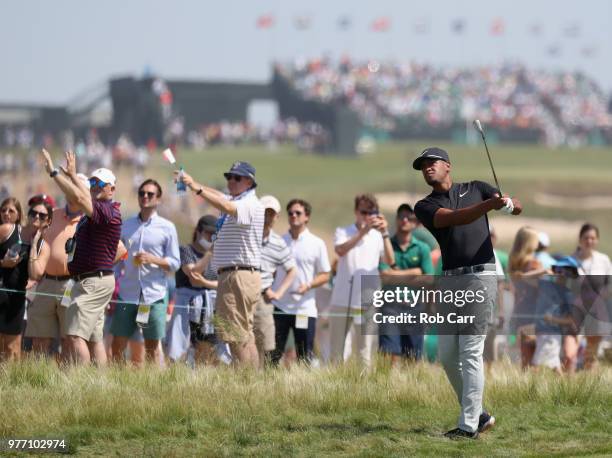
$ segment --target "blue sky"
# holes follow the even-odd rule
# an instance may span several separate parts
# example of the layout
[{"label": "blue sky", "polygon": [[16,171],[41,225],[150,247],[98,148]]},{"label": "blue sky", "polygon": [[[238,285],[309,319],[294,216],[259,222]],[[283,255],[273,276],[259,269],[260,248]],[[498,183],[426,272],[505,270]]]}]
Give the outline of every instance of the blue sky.
[{"label": "blue sky", "polygon": [[[77,94],[116,75],[141,75],[147,66],[167,78],[266,81],[270,74],[270,60],[302,56],[339,55],[345,52],[359,58],[410,60],[451,65],[489,64],[506,59],[519,60],[537,68],[583,70],[596,79],[608,93],[612,92],[612,1],[598,0],[577,2],[542,0],[485,1],[431,0],[426,2],[388,1],[311,0],[307,2],[272,0],[177,1],[107,0],[96,2],[57,0],[4,1],[0,5],[0,41],[2,48],[2,75],[0,87],[0,102],[64,103]],[[376,34],[369,31],[370,21],[379,16],[389,16],[393,22],[389,32]],[[276,19],[276,27],[264,31],[255,29],[256,17],[272,12]],[[498,38],[488,35],[492,20],[503,17],[506,32]],[[301,14],[312,18],[311,28],[305,31],[295,30],[293,19]],[[452,34],[450,23],[457,18],[465,19],[465,32],[459,36]],[[343,15],[351,16],[353,26],[345,32],[338,30],[337,19]],[[563,30],[574,24],[580,25],[578,37],[568,38]],[[527,31],[534,22],[542,25],[541,35],[535,38]],[[597,47],[594,56],[586,59],[581,53],[583,47]],[[546,51],[552,46],[560,46],[560,56],[552,58]],[[415,24],[428,24],[428,34],[415,33]]]}]

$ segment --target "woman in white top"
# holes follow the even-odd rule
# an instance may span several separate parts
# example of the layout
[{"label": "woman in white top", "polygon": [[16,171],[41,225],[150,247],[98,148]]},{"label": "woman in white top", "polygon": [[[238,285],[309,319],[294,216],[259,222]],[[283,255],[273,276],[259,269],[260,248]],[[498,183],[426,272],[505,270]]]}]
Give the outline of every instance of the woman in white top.
[{"label": "woman in white top", "polygon": [[609,277],[612,273],[612,265],[608,255],[595,250],[599,240],[599,229],[594,224],[586,223],[581,227],[579,235],[579,245],[574,255],[580,265],[579,274],[586,276],[585,281],[582,286],[582,292],[581,297],[583,305],[588,312],[584,321],[584,333],[587,343],[585,354],[584,368],[588,370],[592,368],[596,362],[598,349],[603,336],[609,332],[610,317],[607,318],[606,303],[608,299]]}]

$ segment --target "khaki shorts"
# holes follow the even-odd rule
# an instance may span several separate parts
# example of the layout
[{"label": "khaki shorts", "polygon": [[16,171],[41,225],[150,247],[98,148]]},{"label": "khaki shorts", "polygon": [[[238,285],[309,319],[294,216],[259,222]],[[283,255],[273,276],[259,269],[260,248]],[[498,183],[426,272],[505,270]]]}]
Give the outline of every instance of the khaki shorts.
[{"label": "khaki shorts", "polygon": [[275,349],[275,327],[273,314],[274,310],[274,304],[266,303],[262,295],[256,308],[254,316],[254,333],[256,345],[259,352],[269,352]]},{"label": "khaki shorts", "polygon": [[82,338],[89,342],[101,342],[103,338],[104,314],[106,307],[111,299],[115,286],[115,279],[113,275],[108,275],[103,277],[91,277],[75,283],[72,290],[72,295],[70,305],[66,312],[66,335],[77,336]]},{"label": "khaki shorts", "polygon": [[221,340],[232,343],[246,343],[254,339],[253,328],[254,312],[261,295],[261,281],[259,272],[253,272],[246,270],[224,272],[219,275],[216,302],[215,306],[217,317],[215,325],[217,333]]},{"label": "khaki shorts", "polygon": [[67,307],[61,305],[61,301],[67,284],[70,280],[61,281],[45,278],[37,285],[36,291],[36,295],[27,310],[27,324],[25,334],[26,337],[42,338],[56,338],[65,336],[65,316]]}]

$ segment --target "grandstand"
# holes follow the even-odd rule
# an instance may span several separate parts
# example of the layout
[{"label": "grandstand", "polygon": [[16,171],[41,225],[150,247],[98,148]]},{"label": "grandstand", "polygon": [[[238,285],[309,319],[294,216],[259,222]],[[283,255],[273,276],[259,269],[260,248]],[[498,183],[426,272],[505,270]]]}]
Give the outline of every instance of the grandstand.
[{"label": "grandstand", "polygon": [[353,154],[360,139],[365,136],[377,139],[403,139],[426,138],[468,143],[474,137],[469,125],[475,117],[486,123],[489,141],[540,143],[551,147],[612,144],[612,102],[592,79],[582,73],[545,71],[528,68],[521,64],[502,64],[483,67],[444,67],[408,62],[353,61],[346,57],[338,61],[323,59],[302,60],[275,64],[272,80],[267,83],[188,81],[166,81],[161,78],[149,76],[138,79],[130,76],[114,79],[83,91],[63,106],[52,107],[0,103],[0,131],[6,131],[27,128],[37,140],[46,135],[58,136],[69,130],[81,139],[94,127],[102,141],[113,142],[126,133],[136,144],[182,142],[214,125],[239,125],[235,130],[252,131],[252,126],[246,126],[248,106],[256,100],[269,100],[278,104],[280,120],[314,125],[317,132],[324,132],[311,142],[315,151]]},{"label": "grandstand", "polygon": [[612,115],[609,110],[609,100],[594,81],[582,73],[542,71],[528,68],[521,64],[503,64],[484,67],[441,67],[411,62],[352,61],[346,58],[336,62],[325,59],[301,60],[277,66],[277,72],[306,100],[350,107],[359,117],[364,126],[374,130],[388,132],[395,138],[438,137],[460,140],[467,124],[477,117],[496,131],[496,135],[507,141],[539,141],[551,146],[611,143],[612,137]]}]

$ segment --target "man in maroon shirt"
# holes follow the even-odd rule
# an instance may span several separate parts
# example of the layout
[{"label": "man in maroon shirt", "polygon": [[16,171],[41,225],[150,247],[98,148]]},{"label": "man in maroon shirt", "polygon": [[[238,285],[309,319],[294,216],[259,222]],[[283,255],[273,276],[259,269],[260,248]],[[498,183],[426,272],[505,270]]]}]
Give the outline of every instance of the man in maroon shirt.
[{"label": "man in maroon shirt", "polygon": [[66,243],[66,251],[68,255],[68,270],[74,282],[71,293],[70,304],[66,312],[66,341],[68,348],[66,353],[73,362],[84,364],[90,361],[88,342],[101,342],[103,337],[104,310],[111,298],[115,285],[113,265],[120,236],[122,221],[118,203],[112,201],[115,189],[116,178],[110,170],[102,168],[91,173],[89,190],[77,177],[75,155],[70,152],[66,152],[66,166],[56,169],[48,152],[43,149],[46,170],[69,200],[76,203],[84,215],[77,225],[75,236]]}]

